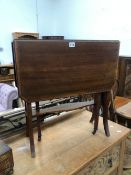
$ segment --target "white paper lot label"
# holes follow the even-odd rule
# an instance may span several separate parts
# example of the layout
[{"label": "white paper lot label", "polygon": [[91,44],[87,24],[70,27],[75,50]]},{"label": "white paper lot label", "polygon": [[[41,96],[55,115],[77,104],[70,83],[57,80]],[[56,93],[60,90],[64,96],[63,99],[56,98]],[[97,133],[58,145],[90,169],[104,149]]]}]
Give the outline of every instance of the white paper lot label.
[{"label": "white paper lot label", "polygon": [[75,42],[69,42],[69,47],[75,47]]}]

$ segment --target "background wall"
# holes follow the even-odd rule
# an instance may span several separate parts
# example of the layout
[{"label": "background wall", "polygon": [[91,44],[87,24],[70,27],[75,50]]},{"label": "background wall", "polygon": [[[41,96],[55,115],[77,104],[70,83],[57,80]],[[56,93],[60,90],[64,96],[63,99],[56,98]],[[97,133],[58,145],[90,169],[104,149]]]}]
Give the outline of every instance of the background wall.
[{"label": "background wall", "polygon": [[0,19],[1,23],[0,32],[0,49],[3,48],[3,51],[0,50],[0,63],[2,64],[11,63],[12,61],[11,40],[12,42],[12,32],[39,32],[40,36],[47,35],[63,35],[69,39],[117,39],[121,41],[120,54],[123,55],[131,55],[131,22],[130,18],[131,16],[131,12],[130,8],[131,4],[130,0],[82,0],[20,0],[0,0]]},{"label": "background wall", "polygon": [[59,0],[57,4],[58,4],[58,8],[56,16],[57,20],[57,25],[56,34],[59,35],[64,35],[66,39],[67,38],[86,39],[117,39],[121,41],[120,54],[123,55],[131,55],[131,21],[130,19],[131,15],[131,11],[130,9],[131,5],[131,1],[129,0],[95,0],[80,0],[82,1],[76,0]]},{"label": "background wall", "polygon": [[53,35],[54,31],[53,26],[55,26],[53,23],[53,19],[55,16],[53,12],[54,10],[53,6],[54,2],[53,0],[4,0],[0,0],[0,19],[1,23],[0,30],[0,49],[1,47],[0,51],[0,63],[3,64],[7,64],[12,63],[12,53],[11,46],[12,36],[12,32],[38,32],[42,35]]},{"label": "background wall", "polygon": [[12,32],[19,31],[27,32],[28,31],[32,32],[36,32],[36,13],[35,0],[13,0],[0,0],[0,19],[1,23],[0,30],[0,47],[4,48],[2,52],[0,52],[0,60],[1,64],[10,63],[12,62],[12,55],[11,46],[12,36]]},{"label": "background wall", "polygon": [[56,19],[56,14],[58,2],[58,0],[36,0],[37,4],[38,24],[38,31],[40,35],[41,36],[48,35],[46,36],[50,35],[54,35],[57,33],[55,32],[57,17]]}]

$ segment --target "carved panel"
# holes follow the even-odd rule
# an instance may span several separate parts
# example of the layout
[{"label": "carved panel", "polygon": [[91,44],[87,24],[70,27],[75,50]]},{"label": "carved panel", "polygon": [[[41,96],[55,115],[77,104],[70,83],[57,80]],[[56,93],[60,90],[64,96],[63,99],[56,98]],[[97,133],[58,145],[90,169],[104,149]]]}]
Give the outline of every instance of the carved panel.
[{"label": "carved panel", "polygon": [[131,63],[127,63],[126,70],[125,84],[124,96],[127,97],[131,97]]},{"label": "carved panel", "polygon": [[[118,145],[116,146],[112,149],[107,152],[106,152],[102,155],[93,161],[89,164],[83,169],[79,172],[78,171],[77,175],[104,175],[106,173],[112,168],[118,165],[119,164],[120,150],[120,145]],[[116,171],[114,172],[116,173]],[[114,173],[113,171],[112,173]],[[118,174],[114,174],[116,175]]]}]

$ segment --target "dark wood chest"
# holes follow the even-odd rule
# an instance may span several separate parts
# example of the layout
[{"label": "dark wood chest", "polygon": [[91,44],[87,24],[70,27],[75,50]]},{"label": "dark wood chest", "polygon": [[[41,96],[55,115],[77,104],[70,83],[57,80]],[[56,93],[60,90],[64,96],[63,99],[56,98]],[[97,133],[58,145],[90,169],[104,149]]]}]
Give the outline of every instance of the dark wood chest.
[{"label": "dark wood chest", "polygon": [[131,55],[130,57],[128,56],[120,56],[119,59],[119,75],[118,80],[119,78],[119,84],[118,95],[121,96],[122,96],[126,97],[131,98]]},{"label": "dark wood chest", "polygon": [[0,143],[0,175],[11,175],[13,172],[13,168],[14,164],[12,150],[9,146],[3,143]]}]

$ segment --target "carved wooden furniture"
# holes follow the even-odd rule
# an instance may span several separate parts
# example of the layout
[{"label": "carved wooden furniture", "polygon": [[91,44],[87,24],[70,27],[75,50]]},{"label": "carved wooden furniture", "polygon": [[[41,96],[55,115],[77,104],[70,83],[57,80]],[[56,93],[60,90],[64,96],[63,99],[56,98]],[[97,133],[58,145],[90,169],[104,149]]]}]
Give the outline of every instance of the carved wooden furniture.
[{"label": "carved wooden furniture", "polygon": [[[99,132],[95,135],[92,136],[91,132],[92,128],[92,124],[88,122],[92,114],[86,110],[81,109],[73,112],[69,112],[65,114],[61,114],[61,116],[52,118],[53,119],[49,121],[45,121],[46,129],[45,126],[42,130],[42,134],[44,135],[44,139],[41,140],[41,144],[37,144],[36,149],[37,155],[35,159],[26,158],[29,154],[28,149],[28,139],[22,136],[16,137],[10,139],[10,145],[14,151],[13,151],[15,167],[14,168],[14,175],[23,175],[29,173],[35,175],[35,174],[54,175],[123,175],[123,162],[125,150],[125,142],[130,130],[127,128],[110,121],[109,122],[111,137],[105,137],[103,130],[102,118],[100,116],[99,127]],[[37,133],[35,131],[34,136],[37,137]]]},{"label": "carved wooden furniture", "polygon": [[124,97],[131,98],[131,56],[120,56],[119,59],[119,71],[118,75],[119,85],[118,92],[118,96],[122,96]]},{"label": "carved wooden furniture", "polygon": [[130,111],[131,107],[131,99],[125,98],[126,97],[121,97],[117,96],[115,100],[116,115],[117,121],[118,123],[128,127],[131,128],[131,109]]},{"label": "carved wooden furniture", "polygon": [[14,161],[13,158],[12,150],[9,146],[5,144],[1,141],[0,142],[0,175],[11,174],[9,175],[13,174]]},{"label": "carved wooden furniture", "polygon": [[4,83],[2,82],[11,83],[13,80],[14,82],[14,66],[11,64],[7,64],[9,65],[0,65],[0,84],[1,82]]},{"label": "carved wooden furniture", "polygon": [[31,33],[27,32],[29,33],[25,32],[13,32],[12,35],[13,39],[39,39],[39,33]]},{"label": "carved wooden furniture", "polygon": [[[92,93],[96,93],[97,98],[96,102],[98,107],[96,109],[94,125],[94,135],[98,127],[99,106],[101,95],[102,94],[104,102],[102,102],[103,106],[103,120],[105,132],[107,136],[109,136],[108,121],[108,113],[109,99],[108,97],[115,80],[116,70],[119,52],[119,41],[84,41],[76,40],[77,41],[64,40],[14,40],[13,44],[14,56],[14,61],[16,73],[16,79],[19,92],[19,96],[25,101],[25,105],[27,114],[27,133],[30,138],[30,142],[32,157],[36,156],[35,155],[35,150],[33,134],[32,123],[32,115],[31,102],[36,102],[36,116],[40,113],[44,114],[48,112],[40,111],[38,105],[39,101],[42,100],[71,96],[76,96],[84,94]],[[38,141],[41,137],[39,116],[38,119]],[[60,106],[58,112],[62,111]],[[81,109],[81,105],[76,107]],[[50,114],[50,108],[49,111]]]},{"label": "carved wooden furniture", "polygon": [[64,36],[42,36],[42,39],[45,40],[63,40],[64,38]]}]

